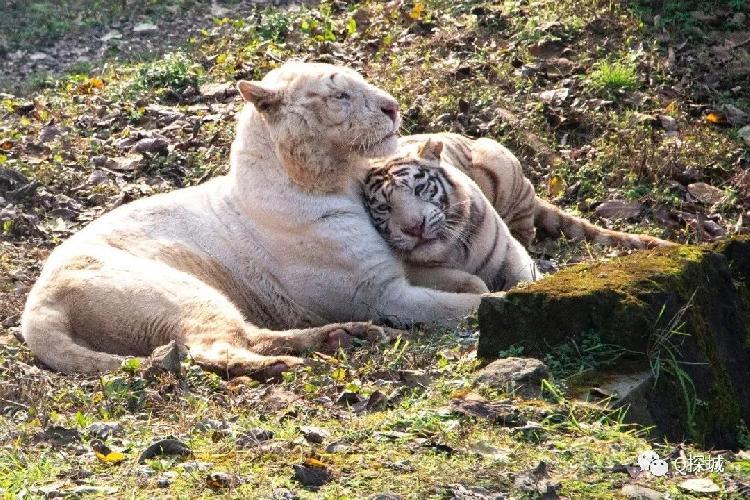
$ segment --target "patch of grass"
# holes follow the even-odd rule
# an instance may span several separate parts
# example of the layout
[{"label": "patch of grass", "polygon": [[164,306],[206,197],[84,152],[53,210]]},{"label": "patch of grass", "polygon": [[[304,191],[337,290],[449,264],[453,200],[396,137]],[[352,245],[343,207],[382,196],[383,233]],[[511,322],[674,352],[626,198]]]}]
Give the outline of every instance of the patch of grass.
[{"label": "patch of grass", "polygon": [[592,86],[597,89],[615,90],[626,89],[633,89],[639,86],[639,82],[635,66],[626,62],[618,61],[613,62],[605,61],[597,66],[589,75],[589,81]]},{"label": "patch of grass", "polygon": [[572,339],[556,347],[544,357],[544,361],[556,379],[564,379],[600,369],[613,366],[627,352],[621,346],[605,343],[595,331],[586,331],[577,339]]},{"label": "patch of grass", "polygon": [[651,17],[660,16],[656,27],[660,29],[664,27],[676,27],[684,31],[687,31],[701,23],[691,13],[696,12],[710,14],[725,9],[729,9],[738,12],[744,11],[748,6],[747,0],[634,0],[629,7],[638,15]]},{"label": "patch of grass", "polygon": [[142,64],[137,70],[132,80],[128,86],[128,90],[135,93],[147,91],[154,91],[162,95],[169,94],[178,95],[190,86],[197,88],[199,77],[202,73],[200,66],[196,64],[183,52],[175,52],[166,55],[160,59]]}]

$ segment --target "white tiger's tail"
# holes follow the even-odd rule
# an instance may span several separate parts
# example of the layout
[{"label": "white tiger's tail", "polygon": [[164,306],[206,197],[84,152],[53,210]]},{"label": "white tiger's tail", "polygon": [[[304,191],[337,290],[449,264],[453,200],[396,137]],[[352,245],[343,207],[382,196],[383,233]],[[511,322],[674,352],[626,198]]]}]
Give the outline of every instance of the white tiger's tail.
[{"label": "white tiger's tail", "polygon": [[584,240],[608,246],[617,246],[635,249],[652,248],[676,245],[671,242],[647,235],[639,234],[631,234],[599,227],[584,219],[566,213],[558,207],[536,196],[535,200],[534,223],[535,227],[543,232],[546,236],[556,238],[562,235],[573,240]]}]

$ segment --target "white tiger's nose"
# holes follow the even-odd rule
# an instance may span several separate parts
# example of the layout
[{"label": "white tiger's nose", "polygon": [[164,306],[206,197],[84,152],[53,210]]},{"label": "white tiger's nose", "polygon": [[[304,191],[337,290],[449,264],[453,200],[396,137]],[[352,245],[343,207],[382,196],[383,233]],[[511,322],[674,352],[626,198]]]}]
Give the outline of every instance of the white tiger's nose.
[{"label": "white tiger's nose", "polygon": [[424,232],[425,224],[425,218],[423,217],[419,222],[414,224],[409,227],[403,228],[402,231],[403,233],[417,238],[421,238]]},{"label": "white tiger's nose", "polygon": [[388,100],[381,104],[381,111],[389,117],[394,124],[398,120],[398,105],[396,101]]}]

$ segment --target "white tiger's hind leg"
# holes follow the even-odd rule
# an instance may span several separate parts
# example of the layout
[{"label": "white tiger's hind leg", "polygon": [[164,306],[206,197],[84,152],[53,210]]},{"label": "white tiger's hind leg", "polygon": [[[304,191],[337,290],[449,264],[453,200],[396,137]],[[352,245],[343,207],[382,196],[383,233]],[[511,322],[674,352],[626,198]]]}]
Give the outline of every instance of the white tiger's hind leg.
[{"label": "white tiger's hind leg", "polygon": [[198,363],[223,375],[249,375],[264,378],[302,363],[295,355],[317,350],[333,351],[340,346],[350,344],[352,337],[375,338],[390,332],[367,323],[341,323],[306,329],[274,332],[247,323],[242,314],[223,294],[195,277],[160,262],[119,253],[116,259],[104,259],[86,256],[73,257],[39,280],[30,294],[22,320],[22,333],[28,345],[38,358],[53,369],[64,372],[98,373],[117,369],[126,356],[147,356],[157,347],[173,340],[186,346]]}]

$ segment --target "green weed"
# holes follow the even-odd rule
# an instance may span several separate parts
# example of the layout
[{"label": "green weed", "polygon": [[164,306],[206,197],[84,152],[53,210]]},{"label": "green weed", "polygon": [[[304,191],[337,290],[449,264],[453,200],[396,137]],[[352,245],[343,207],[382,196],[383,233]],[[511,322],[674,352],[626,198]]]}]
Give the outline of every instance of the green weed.
[{"label": "green weed", "polygon": [[604,61],[597,66],[589,75],[589,81],[592,87],[599,89],[611,90],[628,89],[635,89],[639,84],[638,76],[634,65],[624,62],[614,62]]}]

